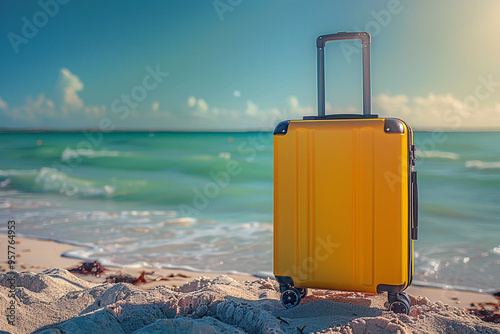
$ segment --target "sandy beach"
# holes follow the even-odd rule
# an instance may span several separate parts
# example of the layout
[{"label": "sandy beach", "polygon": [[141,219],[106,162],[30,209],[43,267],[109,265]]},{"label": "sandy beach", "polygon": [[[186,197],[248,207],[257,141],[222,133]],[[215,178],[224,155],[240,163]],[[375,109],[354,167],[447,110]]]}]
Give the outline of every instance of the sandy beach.
[{"label": "sandy beach", "polygon": [[[278,286],[274,280],[258,278],[250,275],[191,272],[187,271],[144,268],[108,268],[100,277],[71,273],[66,269],[78,267],[81,261],[60,256],[66,251],[77,247],[55,242],[24,238],[17,238],[16,249],[18,255],[15,300],[15,325],[10,325],[5,316],[0,318],[0,330],[12,333],[153,333],[223,332],[228,333],[306,333],[319,332],[342,333],[476,333],[500,333],[500,325],[482,321],[465,310],[471,303],[496,302],[495,297],[486,294],[413,286],[406,290],[411,295],[412,307],[410,315],[397,315],[387,310],[386,296],[336,291],[312,290],[299,307],[284,310],[279,301]],[[106,283],[106,276],[122,274],[137,277],[144,269],[147,282],[136,285],[125,283]],[[9,286],[8,275],[3,270],[0,279],[0,306],[5,311],[10,304]],[[1,238],[0,247],[7,249],[6,238]]]}]

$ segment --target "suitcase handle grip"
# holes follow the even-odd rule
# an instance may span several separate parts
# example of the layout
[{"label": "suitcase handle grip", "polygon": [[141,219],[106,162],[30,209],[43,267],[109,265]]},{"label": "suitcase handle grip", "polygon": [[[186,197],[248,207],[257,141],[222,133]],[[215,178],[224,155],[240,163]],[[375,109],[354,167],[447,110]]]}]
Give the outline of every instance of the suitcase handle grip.
[{"label": "suitcase handle grip", "polygon": [[334,34],[322,35],[318,37],[316,42],[317,48],[324,48],[326,42],[331,41],[346,40],[357,39],[361,40],[363,45],[371,43],[371,35],[366,32],[339,32]]},{"label": "suitcase handle grip", "polygon": [[322,35],[318,37],[316,41],[317,53],[318,90],[318,116],[325,116],[325,80],[324,57],[324,49],[326,42],[344,40],[358,39],[362,42],[363,84],[363,115],[371,115],[370,73],[370,51],[371,37],[369,33],[365,32],[340,32],[335,34]]},{"label": "suitcase handle grip", "polygon": [[378,115],[374,115],[372,114],[368,115],[358,114],[328,114],[330,115],[320,116],[305,116],[304,115],[303,120],[318,120],[339,119],[363,119],[378,118]]}]

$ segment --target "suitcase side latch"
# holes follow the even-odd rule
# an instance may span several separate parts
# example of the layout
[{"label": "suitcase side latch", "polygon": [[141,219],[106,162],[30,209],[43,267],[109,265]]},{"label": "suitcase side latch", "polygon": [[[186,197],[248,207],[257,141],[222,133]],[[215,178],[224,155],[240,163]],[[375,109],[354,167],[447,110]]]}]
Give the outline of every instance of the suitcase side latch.
[{"label": "suitcase side latch", "polygon": [[417,157],[416,156],[416,149],[415,145],[411,145],[410,154],[410,158],[411,166],[412,170],[413,168],[416,164]]}]

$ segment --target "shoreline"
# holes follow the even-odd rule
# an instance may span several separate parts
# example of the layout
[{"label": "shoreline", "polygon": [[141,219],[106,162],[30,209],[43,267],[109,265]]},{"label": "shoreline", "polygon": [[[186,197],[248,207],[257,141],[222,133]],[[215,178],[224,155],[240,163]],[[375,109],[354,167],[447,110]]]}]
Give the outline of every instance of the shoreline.
[{"label": "shoreline", "polygon": [[[63,255],[70,250],[85,248],[85,246],[79,246],[49,239],[42,239],[27,237],[16,237],[16,251],[17,255],[16,272],[27,272],[40,273],[47,269],[58,268],[68,269],[78,267],[84,260]],[[138,277],[143,270],[150,274],[145,277],[150,281],[164,276],[169,280],[153,281],[136,285],[142,289],[150,289],[159,285],[170,286],[178,286],[200,277],[214,278],[222,275],[226,275],[238,281],[256,281],[264,277],[245,273],[229,272],[196,271],[183,269],[130,266],[103,265],[108,269],[99,277],[74,273],[78,278],[94,283],[104,283],[107,276],[120,274]],[[497,302],[493,294],[418,285],[413,284],[405,290],[409,294],[427,297],[431,302],[441,302],[461,308],[470,307],[471,303],[490,302]],[[7,246],[6,237],[1,237],[0,245],[4,250]],[[0,261],[0,273],[5,273],[6,261]],[[173,275],[175,277],[167,277]]]},{"label": "shoreline", "polygon": [[[58,268],[67,269],[79,267],[84,261],[80,259],[64,256],[65,252],[83,247],[52,240],[47,240],[23,237],[16,237],[16,251],[17,255],[16,272],[25,272],[40,273],[47,269]],[[214,278],[221,275],[226,275],[236,280],[258,280],[258,277],[251,275],[236,273],[227,273],[211,272],[191,271],[183,269],[169,269],[148,267],[126,266],[111,266],[103,265],[106,269],[100,278],[87,274],[72,273],[76,276],[91,283],[104,283],[107,276],[119,274],[137,277],[144,271],[155,274],[147,275],[147,279],[154,279],[160,277],[165,277],[169,280],[153,281],[136,285],[142,289],[150,289],[159,285],[170,286],[178,286],[201,276],[210,278]],[[7,248],[6,238],[0,239],[0,246],[3,250]],[[0,273],[5,273],[6,261],[0,261]],[[179,276],[172,277],[166,277],[172,274]]]},{"label": "shoreline", "polygon": [[[280,302],[279,284],[273,279],[264,279],[249,275],[196,272],[181,270],[120,267],[108,267],[99,277],[70,272],[66,269],[80,267],[81,260],[60,256],[66,252],[80,247],[53,241],[17,237],[15,248],[17,260],[13,275],[5,272],[7,268],[5,261],[0,261],[0,309],[10,312],[8,317],[0,317],[0,330],[14,334],[29,333],[51,334],[60,333],[132,333],[139,334],[188,332],[211,333],[315,333],[320,332],[336,334],[357,333],[433,333],[452,332],[471,333],[484,332],[500,334],[498,303],[492,295],[434,288],[411,286],[407,290],[411,305],[409,314],[397,314],[388,310],[387,295],[328,290],[311,289],[297,307],[286,309]],[[129,279],[120,282],[105,279],[113,275],[131,275],[136,285]],[[0,238],[0,247],[7,251],[7,237]],[[472,303],[479,306],[472,311],[466,310]],[[490,312],[488,307],[496,307],[496,311]]]},{"label": "shoreline", "polygon": [[[274,279],[272,272],[263,271],[254,273],[242,272],[236,270],[224,271],[201,270],[196,268],[185,266],[156,266],[152,264],[149,265],[133,264],[122,265],[115,263],[104,261],[100,263],[107,268],[120,268],[134,270],[154,270],[181,271],[204,274],[229,275],[239,275],[247,277],[262,278],[269,278]],[[43,241],[52,242],[56,244],[64,245],[72,247],[63,251],[59,254],[61,258],[71,259],[75,262],[93,261],[95,259],[89,259],[81,257],[69,255],[67,253],[73,250],[89,249],[92,247],[83,243],[63,241],[49,238],[41,238],[33,236],[27,236],[23,234],[18,234],[17,240],[23,239],[28,240]],[[467,287],[451,287],[444,283],[443,284],[427,282],[419,282],[414,279],[411,286],[408,289],[413,287],[435,289],[451,291],[456,291],[475,294],[492,295],[495,293],[500,292],[500,287],[496,290],[482,290],[481,288]],[[7,235],[5,234],[0,232],[0,235]]]}]

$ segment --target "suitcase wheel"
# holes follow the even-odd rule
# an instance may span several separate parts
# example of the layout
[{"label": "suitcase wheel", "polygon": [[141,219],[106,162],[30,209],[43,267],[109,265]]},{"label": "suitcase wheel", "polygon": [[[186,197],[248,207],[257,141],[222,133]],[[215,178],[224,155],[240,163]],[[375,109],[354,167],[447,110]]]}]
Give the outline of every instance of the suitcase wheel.
[{"label": "suitcase wheel", "polygon": [[300,293],[301,299],[302,299],[306,297],[308,293],[308,289],[306,288],[297,288],[297,289]]},{"label": "suitcase wheel", "polygon": [[400,291],[399,296],[405,298],[408,303],[408,305],[411,305],[411,302],[409,297],[407,293],[405,292],[401,292]]},{"label": "suitcase wheel", "polygon": [[393,293],[389,293],[389,310],[394,312],[395,313],[405,314],[409,314],[410,308],[410,301],[409,296],[404,292],[402,292],[397,294]]},{"label": "suitcase wheel", "polygon": [[405,314],[409,314],[410,307],[406,299],[402,298],[391,303],[389,307],[389,310],[394,312],[395,313]]},{"label": "suitcase wheel", "polygon": [[300,304],[301,298],[301,294],[297,288],[291,287],[282,292],[280,300],[281,300],[281,304],[286,308],[292,308]]}]

